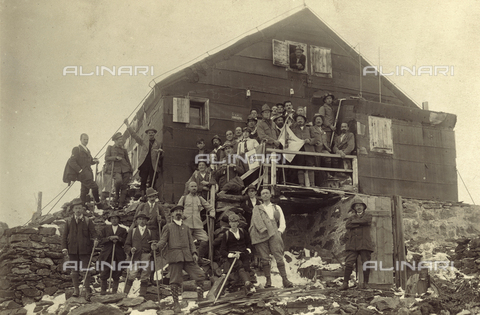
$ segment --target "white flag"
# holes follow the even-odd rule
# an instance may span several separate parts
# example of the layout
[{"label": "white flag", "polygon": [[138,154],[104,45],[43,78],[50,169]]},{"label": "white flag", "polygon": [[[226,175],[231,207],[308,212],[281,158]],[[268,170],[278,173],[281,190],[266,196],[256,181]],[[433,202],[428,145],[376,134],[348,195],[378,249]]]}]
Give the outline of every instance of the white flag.
[{"label": "white flag", "polygon": [[[295,151],[299,151],[302,147],[304,144],[304,140],[301,139],[296,136],[290,128],[289,126],[285,125],[283,127],[280,135],[278,141],[282,143],[283,147],[284,150]],[[291,163],[295,156],[295,154],[284,154],[284,158]]]}]

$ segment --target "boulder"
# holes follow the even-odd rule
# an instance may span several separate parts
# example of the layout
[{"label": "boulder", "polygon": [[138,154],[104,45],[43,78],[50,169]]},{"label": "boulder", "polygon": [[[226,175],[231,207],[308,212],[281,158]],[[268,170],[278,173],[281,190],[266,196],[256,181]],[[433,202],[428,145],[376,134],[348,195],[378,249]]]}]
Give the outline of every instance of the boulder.
[{"label": "boulder", "polygon": [[94,295],[91,299],[92,302],[101,303],[114,303],[118,302],[124,298],[126,296],[122,293],[115,293],[117,294],[101,295]]},{"label": "boulder", "polygon": [[121,306],[131,307],[139,305],[143,303],[144,302],[144,298],[142,297],[137,297],[133,298],[125,298],[116,305]]},{"label": "boulder", "polygon": [[99,303],[90,303],[78,307],[68,313],[71,315],[92,315],[96,314],[109,315],[122,315],[125,313],[119,309],[115,307]]},{"label": "boulder", "polygon": [[133,308],[136,310],[142,312],[148,309],[159,309],[159,306],[153,301],[150,300],[146,302],[139,305]]},{"label": "boulder", "polygon": [[392,310],[396,308],[399,304],[399,299],[394,297],[379,297],[377,296],[369,303],[374,306],[379,310],[381,311],[388,310]]}]

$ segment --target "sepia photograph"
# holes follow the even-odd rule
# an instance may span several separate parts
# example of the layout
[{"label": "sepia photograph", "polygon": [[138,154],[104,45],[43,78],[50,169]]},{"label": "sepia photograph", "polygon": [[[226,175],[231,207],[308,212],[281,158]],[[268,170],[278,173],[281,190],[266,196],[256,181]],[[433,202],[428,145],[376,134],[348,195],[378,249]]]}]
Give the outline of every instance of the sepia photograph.
[{"label": "sepia photograph", "polygon": [[480,70],[480,7],[477,0],[457,2],[304,0],[96,1],[23,0],[1,2],[0,139],[0,314],[326,314],[480,314],[480,169],[479,112]]}]

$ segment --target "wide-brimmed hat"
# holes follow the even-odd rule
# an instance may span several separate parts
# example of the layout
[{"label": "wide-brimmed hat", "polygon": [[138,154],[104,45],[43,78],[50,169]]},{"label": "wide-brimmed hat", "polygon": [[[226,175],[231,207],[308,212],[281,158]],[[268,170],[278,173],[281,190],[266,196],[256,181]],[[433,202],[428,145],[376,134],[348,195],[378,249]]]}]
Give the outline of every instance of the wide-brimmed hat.
[{"label": "wide-brimmed hat", "polygon": [[218,139],[220,141],[220,145],[222,142],[222,138],[221,140],[220,136],[216,135],[211,139],[212,144],[214,139]]},{"label": "wide-brimmed hat", "polygon": [[142,213],[138,214],[135,218],[136,221],[138,218],[144,218],[148,220],[148,218],[146,214]]},{"label": "wide-brimmed hat", "polygon": [[76,198],[71,201],[71,205],[72,207],[76,205],[82,205],[82,207],[84,203],[83,202],[80,198]]},{"label": "wide-brimmed hat", "polygon": [[158,195],[158,192],[154,189],[150,187],[148,188],[147,188],[146,192],[146,196],[149,197],[149,196]]},{"label": "wide-brimmed hat", "polygon": [[322,101],[325,102],[325,100],[328,96],[332,97],[332,101],[336,100],[335,99],[335,96],[331,93],[327,93],[322,97]]},{"label": "wide-brimmed hat", "polygon": [[240,218],[237,214],[233,213],[234,214],[230,214],[228,217],[228,218],[230,222],[232,221],[236,221],[237,223],[240,219]]},{"label": "wide-brimmed hat", "polygon": [[264,104],[262,107],[262,108],[261,112],[263,113],[265,111],[270,111],[271,113],[271,110],[268,104]]},{"label": "wide-brimmed hat", "polygon": [[149,131],[153,131],[156,135],[157,131],[157,130],[153,128],[150,128],[146,130],[145,131],[146,135]]},{"label": "wide-brimmed hat", "polygon": [[248,115],[247,120],[247,124],[248,122],[248,121],[252,120],[256,122],[258,119],[252,115],[250,115],[252,114]]},{"label": "wide-brimmed hat", "polygon": [[234,144],[230,141],[227,140],[223,145],[224,148],[231,147],[233,148]]},{"label": "wide-brimmed hat", "polygon": [[256,192],[257,192],[257,188],[253,185],[251,185],[247,187],[246,193],[248,193],[248,191],[253,190]]},{"label": "wide-brimmed hat", "polygon": [[123,137],[122,133],[120,132],[115,133],[112,137],[112,140],[115,141],[118,139]]},{"label": "wide-brimmed hat", "polygon": [[118,212],[116,211],[111,211],[108,216],[108,221],[111,221],[112,216],[113,217],[117,217],[120,221],[120,216]]},{"label": "wide-brimmed hat", "polygon": [[300,51],[304,52],[304,50],[301,46],[297,45],[295,49],[296,50],[302,50]]},{"label": "wide-brimmed hat", "polygon": [[306,123],[307,121],[307,120],[306,116],[305,116],[303,111],[300,111],[298,109],[294,116],[295,122],[297,119],[297,117],[303,117]]},{"label": "wide-brimmed hat", "polygon": [[314,124],[317,117],[321,117],[323,122],[324,118],[321,114],[316,113],[318,114],[315,114],[312,120],[313,125]]},{"label": "wide-brimmed hat", "polygon": [[278,118],[282,118],[285,116],[281,115],[277,115],[273,117],[272,119],[273,123],[274,121],[275,123]]},{"label": "wide-brimmed hat", "polygon": [[180,210],[184,211],[184,206],[180,205],[177,205],[173,207],[170,211],[170,213],[172,213],[176,210]]},{"label": "wide-brimmed hat", "polygon": [[357,197],[356,196],[353,200],[351,207],[352,211],[354,209],[354,205],[357,204],[363,204],[365,208],[365,210],[367,209],[367,205],[365,204],[361,198]]}]

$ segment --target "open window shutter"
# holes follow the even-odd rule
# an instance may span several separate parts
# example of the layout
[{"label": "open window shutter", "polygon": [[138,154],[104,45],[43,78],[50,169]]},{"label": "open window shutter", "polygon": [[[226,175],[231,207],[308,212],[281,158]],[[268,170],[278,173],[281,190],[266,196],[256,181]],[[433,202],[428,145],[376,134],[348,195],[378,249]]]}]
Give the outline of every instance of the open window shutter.
[{"label": "open window shutter", "polygon": [[189,123],[189,110],[190,104],[189,99],[183,98],[173,98],[173,122],[185,123]]},{"label": "open window shutter", "polygon": [[369,127],[370,143],[370,147],[371,151],[384,153],[393,154],[393,142],[392,133],[391,120],[389,119],[369,116]]},{"label": "open window shutter", "polygon": [[289,67],[289,63],[288,44],[287,43],[273,39],[272,41],[273,51],[273,64],[277,66],[285,67]]},{"label": "open window shutter", "polygon": [[327,48],[314,46],[312,44],[310,51],[312,63],[312,74],[317,76],[328,77],[332,78],[331,49]]}]

